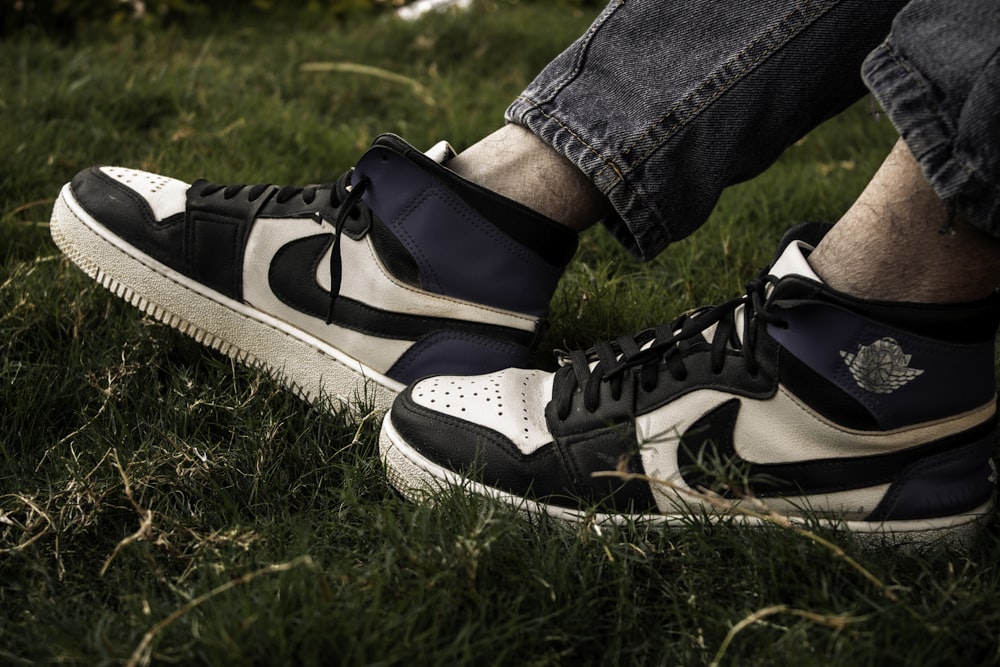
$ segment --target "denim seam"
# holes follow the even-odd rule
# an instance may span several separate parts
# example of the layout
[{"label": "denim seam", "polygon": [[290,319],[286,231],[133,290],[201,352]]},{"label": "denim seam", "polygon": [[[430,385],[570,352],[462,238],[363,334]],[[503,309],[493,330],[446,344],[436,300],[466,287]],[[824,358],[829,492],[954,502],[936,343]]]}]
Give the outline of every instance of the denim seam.
[{"label": "denim seam", "polygon": [[921,73],[909,65],[907,61],[897,53],[890,41],[886,40],[883,44],[884,53],[898,67],[904,71],[907,79],[922,90],[920,96],[927,101],[927,108],[931,115],[936,118],[942,127],[938,134],[941,138],[932,148],[936,148],[946,142],[944,138],[951,134],[948,130],[950,123],[948,118],[940,112],[940,108],[926,84],[925,80]]},{"label": "denim seam", "polygon": [[415,211],[430,197],[433,186],[428,186],[418,195],[413,198],[392,220],[389,226],[407,249],[411,253],[427,279],[436,286],[440,286],[441,282],[430,260],[402,222],[408,218]]},{"label": "denim seam", "polygon": [[[952,150],[948,150],[948,159],[953,165],[966,173],[968,179],[975,179],[992,191],[1000,192],[1000,185],[991,184],[988,177],[980,173],[978,169],[964,161],[956,149],[957,130],[949,133],[947,129],[951,124],[947,116],[941,112],[940,107],[932,92],[928,87],[922,73],[910,66],[906,58],[897,52],[889,40],[883,44],[886,55],[899,67],[904,70],[909,78],[921,89],[922,97],[926,100],[928,108],[932,115],[938,119],[945,131],[941,132],[942,138],[933,148],[937,148],[950,145]],[[952,140],[948,141],[948,136],[952,136]]]},{"label": "denim seam", "polygon": [[[810,7],[810,0],[803,0],[793,11],[788,13],[770,30],[725,62],[697,88],[670,109],[627,149],[616,159],[625,161],[633,150],[639,147],[645,139],[659,129],[668,127],[661,139],[651,146],[639,157],[629,161],[633,165],[641,164],[653,153],[658,150],[684,126],[688,124],[709,106],[723,95],[794,37],[813,24],[818,17],[830,11],[839,1],[829,2],[822,6]],[[727,71],[739,64],[740,60],[762,43],[768,46],[763,52],[754,56],[752,60],[730,75]],[[697,101],[702,92],[716,86],[716,91],[680,117],[677,113],[693,100]],[[622,177],[631,172],[633,167],[622,168],[616,165],[613,169]],[[786,23],[797,14],[802,14],[801,19],[790,26]],[[607,167],[593,175],[596,182],[606,171]],[[604,160],[609,167],[613,163]]]},{"label": "denim seam", "polygon": [[609,5],[595,21],[588,30],[580,39],[577,45],[573,66],[558,80],[552,83],[550,96],[542,103],[549,103],[568,85],[577,77],[583,67],[583,62],[593,40],[597,33],[617,10],[624,4],[625,0],[618,0],[613,6]]},{"label": "denim seam", "polygon": [[542,116],[548,121],[556,123],[571,136],[583,147],[596,157],[598,161],[606,165],[594,174],[592,181],[597,185],[597,176],[604,173],[610,168],[618,177],[614,182],[613,186],[606,189],[602,189],[602,193],[606,195],[615,187],[623,185],[633,194],[643,207],[651,209],[653,208],[645,201],[641,193],[635,189],[615,163],[606,159],[601,152],[571,127],[555,116],[546,112],[542,107],[542,103],[523,94],[517,98],[530,104],[533,110]]}]

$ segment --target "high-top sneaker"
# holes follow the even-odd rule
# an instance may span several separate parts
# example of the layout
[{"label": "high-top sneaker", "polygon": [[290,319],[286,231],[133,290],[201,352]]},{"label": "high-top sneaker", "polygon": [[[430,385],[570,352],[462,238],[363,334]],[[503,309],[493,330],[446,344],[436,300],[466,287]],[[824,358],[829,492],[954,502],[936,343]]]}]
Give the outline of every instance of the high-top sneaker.
[{"label": "high-top sneaker", "polygon": [[516,203],[466,181],[440,164],[453,154],[445,142],[423,155],[397,137],[383,134],[353,168],[334,183],[302,187],[218,185],[200,180],[191,185],[171,178],[123,168],[96,167],[81,172],[63,188],[53,211],[51,230],[57,245],[82,269],[112,291],[158,319],[239,360],[264,367],[307,398],[362,399],[384,409],[404,385],[426,375],[479,373],[525,364],[562,271],[576,250],[576,234]]},{"label": "high-top sneaker", "polygon": [[693,517],[735,516],[742,521],[817,520],[856,531],[909,539],[967,536],[978,521],[991,513],[994,484],[991,461],[997,435],[994,341],[1000,316],[998,297],[957,306],[864,301],[827,288],[805,259],[823,229],[797,228],[772,266],[748,284],[747,295],[723,305],[696,310],[670,324],[563,356],[565,366],[554,373],[512,369],[476,377],[434,377],[419,381],[400,394],[384,420],[379,447],[392,484],[414,500],[448,483],[559,517],[638,518],[690,523]]}]

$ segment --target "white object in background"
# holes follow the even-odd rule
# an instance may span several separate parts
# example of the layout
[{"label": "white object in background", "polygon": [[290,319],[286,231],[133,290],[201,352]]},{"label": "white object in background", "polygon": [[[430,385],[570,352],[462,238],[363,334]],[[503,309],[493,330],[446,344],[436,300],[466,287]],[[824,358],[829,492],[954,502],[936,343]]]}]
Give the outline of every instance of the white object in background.
[{"label": "white object in background", "polygon": [[400,17],[405,20],[414,20],[431,11],[444,11],[450,8],[454,7],[458,9],[467,9],[471,4],[473,0],[415,0],[414,2],[398,9],[396,13]]}]

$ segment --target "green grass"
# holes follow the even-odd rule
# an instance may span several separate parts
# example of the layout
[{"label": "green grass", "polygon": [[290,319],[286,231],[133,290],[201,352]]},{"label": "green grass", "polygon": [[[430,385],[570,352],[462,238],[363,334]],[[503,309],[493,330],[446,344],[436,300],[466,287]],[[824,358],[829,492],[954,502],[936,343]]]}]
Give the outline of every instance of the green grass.
[{"label": "green grass", "polygon": [[[852,559],[791,531],[693,526],[669,532],[627,527],[564,526],[455,492],[421,507],[392,493],[376,459],[377,420],[309,407],[268,379],[138,315],[58,256],[46,226],[61,183],[89,164],[115,163],[192,179],[202,175],[221,182],[316,182],[336,178],[382,130],[400,133],[421,147],[446,137],[461,149],[500,124],[507,101],[591,19],[586,13],[546,5],[481,2],[474,12],[409,25],[379,17],[320,24],[273,16],[146,32],[121,27],[61,44],[31,32],[0,42],[0,463],[0,664],[123,664],[133,656],[159,664],[708,664],[721,654],[722,664],[985,664],[1000,656],[1000,544],[995,521],[967,550],[922,552],[859,548],[848,536],[824,533]],[[575,347],[662,321],[694,305],[731,298],[769,257],[782,231],[797,220],[835,219],[861,189],[895,138],[889,124],[872,120],[866,101],[813,133],[763,176],[726,193],[705,229],[650,263],[636,264],[600,229],[590,231],[554,302],[554,323],[541,347]],[[364,74],[303,71],[310,62],[366,64],[408,78],[412,84]]]}]

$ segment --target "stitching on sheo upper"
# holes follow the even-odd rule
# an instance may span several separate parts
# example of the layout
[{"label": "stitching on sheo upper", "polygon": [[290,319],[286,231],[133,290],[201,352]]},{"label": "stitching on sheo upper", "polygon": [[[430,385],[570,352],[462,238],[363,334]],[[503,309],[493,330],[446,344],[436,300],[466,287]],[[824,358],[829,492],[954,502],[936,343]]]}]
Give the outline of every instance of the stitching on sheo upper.
[{"label": "stitching on sheo upper", "polygon": [[[102,168],[96,168],[92,173],[96,172],[100,179],[131,200],[144,213],[143,218],[147,226],[156,228],[158,222],[152,208],[146,199],[120,181],[104,171]],[[77,203],[83,208],[82,203],[81,205],[77,199]]]},{"label": "stitching on sheo upper", "polygon": [[491,223],[485,222],[482,217],[473,211],[470,215],[470,208],[465,202],[448,190],[441,188],[433,188],[433,194],[443,201],[465,221],[508,250],[513,255],[523,262],[530,263],[531,255],[528,250]]},{"label": "stitching on sheo upper", "polygon": [[562,470],[567,476],[567,481],[574,492],[578,492],[580,485],[589,485],[589,480],[580,480],[583,476],[573,457],[567,452],[561,438],[553,437],[552,449],[556,452],[556,457],[562,465]]},{"label": "stitching on sheo upper", "polygon": [[[528,251],[519,245],[512,239],[503,233],[493,225],[484,225],[477,214],[469,215],[468,206],[463,200],[444,189],[431,185],[408,205],[403,213],[408,214],[415,210],[432,198],[436,198],[446,204],[452,212],[510,252],[522,260],[529,259]],[[428,267],[433,274],[433,269]]]},{"label": "stitching on sheo upper", "polygon": [[417,362],[423,352],[432,349],[441,342],[458,341],[472,343],[497,352],[515,354],[522,352],[525,348],[512,343],[508,343],[487,337],[460,331],[437,331],[416,341],[393,365],[390,370],[398,372],[405,370]]},{"label": "stitching on sheo upper", "polygon": [[[823,420],[825,419],[797,397],[789,392],[784,386],[779,384],[779,391],[797,405],[807,415],[821,425],[845,434],[862,436],[868,439],[876,440],[896,437],[905,432],[910,432],[914,431],[914,426],[902,426],[894,429],[876,432],[853,429],[847,429],[839,425]],[[992,402],[969,409],[959,414],[928,421],[920,424],[921,431],[938,426],[961,422],[990,407]],[[961,428],[971,428],[986,422],[992,418],[992,414],[971,424],[965,424]],[[936,438],[941,436],[931,436]]]},{"label": "stitching on sheo upper", "polygon": [[[432,293],[416,288],[411,285],[401,282],[388,272],[369,241],[365,241],[366,248],[379,272],[393,284],[418,297],[435,301],[442,301],[508,317],[515,318],[522,321],[533,329],[537,324],[538,320],[518,313],[479,304],[436,293]],[[495,324],[490,321],[485,324]]]},{"label": "stitching on sheo upper", "polygon": [[240,220],[223,214],[199,210],[191,212],[188,218],[188,228],[185,235],[188,242],[188,248],[184,260],[189,270],[193,270],[199,246],[197,228],[199,223],[216,224],[226,225],[232,253],[233,261],[228,282],[231,293],[236,294],[242,294],[242,255],[239,251],[239,226],[244,223]]},{"label": "stitching on sheo upper", "polygon": [[[672,129],[666,131],[662,138],[642,154],[631,160],[631,164],[640,164],[675,135],[680,128],[686,125],[720,97],[772,55],[780,47],[788,43],[793,37],[812,25],[815,19],[833,9],[834,4],[811,8],[808,1],[799,3],[797,7],[788,13],[772,28],[721,65],[697,88],[668,110],[641,135],[620,157],[624,159],[657,129],[672,125]],[[742,58],[759,46],[769,44],[771,48],[765,48],[750,61],[727,77],[723,75],[726,70],[738,64]],[[678,114],[705,90],[716,87],[714,93],[682,115]],[[791,17],[797,14],[802,14],[802,20],[796,24],[786,25]],[[677,119],[672,124],[667,122],[673,118]],[[632,171],[628,168],[625,173]]]},{"label": "stitching on sheo upper", "polygon": [[[322,347],[313,345],[307,341],[271,324],[228,307],[225,303],[212,299],[169,275],[162,273],[158,269],[141,258],[127,252],[106,240],[88,225],[83,224],[87,231],[101,242],[107,244],[117,252],[141,265],[165,280],[199,298],[209,301],[227,309],[236,316],[264,327],[299,345],[315,351],[334,364],[352,374],[359,375],[381,386],[386,386],[381,382],[367,373],[357,371],[326,352]],[[263,367],[277,371],[281,370],[226,338],[186,319],[171,310],[147,297],[143,297],[146,301],[172,316],[182,320],[202,331],[228,343],[232,348],[250,356]],[[384,373],[373,368],[369,368],[359,361],[359,365],[374,373],[384,376]],[[127,286],[120,278],[112,277],[116,283]]]},{"label": "stitching on sheo upper", "polygon": [[[278,248],[272,255],[268,265],[266,285],[268,289],[281,303],[297,312],[304,312],[287,296],[287,292],[284,288],[279,292],[275,290],[271,280],[271,268],[275,260],[286,253],[289,246],[310,236],[303,236],[292,240]],[[333,241],[332,235],[327,235],[331,237],[326,242],[323,252],[317,254],[310,266],[311,276],[317,276],[323,260]],[[331,293],[326,291],[318,284],[318,280],[314,279],[309,281],[308,285],[309,291],[323,299],[329,299]]]},{"label": "stitching on sheo upper", "polygon": [[[456,341],[472,343],[493,351],[514,354],[521,352],[524,348],[513,343],[506,344],[502,341],[495,340],[487,337],[459,331],[437,331],[418,341],[406,351],[408,356],[411,352],[416,355],[426,350],[430,350],[439,343]],[[416,359],[410,356],[399,368],[400,370],[409,367]]]},{"label": "stitching on sheo upper", "polygon": [[434,185],[429,185],[421,193],[413,198],[393,219],[390,224],[392,229],[396,231],[406,247],[413,253],[420,266],[425,268],[436,284],[440,283],[429,259],[423,252],[401,221],[406,219],[426,198],[428,192]]},{"label": "stitching on sheo upper", "polygon": [[[437,411],[422,405],[413,399],[408,397],[407,404],[409,409],[425,417],[429,417],[470,434],[482,437],[497,446],[499,450],[518,462],[527,462],[537,458],[551,457],[553,453],[545,451],[545,446],[540,448],[531,454],[525,454],[502,433],[481,425],[475,424],[461,418],[442,412]],[[435,461],[431,461],[437,465],[442,465]]]},{"label": "stitching on sheo upper", "polygon": [[953,460],[957,452],[963,452],[976,447],[976,443],[970,443],[951,451],[938,453],[915,461],[903,469],[902,473],[891,480],[889,488],[879,505],[888,504],[890,513],[895,510],[895,506],[903,494],[914,482],[918,481],[920,475],[939,466],[942,462],[947,463]]},{"label": "stitching on sheo upper", "polygon": [[[387,321],[399,320],[404,322],[427,323],[434,324],[442,320],[461,322],[461,319],[452,317],[427,315],[416,315],[385,310],[370,306],[360,301],[352,300],[358,311],[366,313],[374,313]],[[380,334],[375,330],[356,323],[347,323],[336,319],[334,323],[341,327],[363,332],[377,334],[384,338],[392,338],[385,333]],[[531,331],[516,329],[504,325],[489,323],[477,323],[482,327],[486,328],[505,329],[519,331],[523,334],[530,335]]]},{"label": "stitching on sheo upper", "polygon": [[820,425],[841,433],[852,435],[856,435],[873,438],[883,438],[887,436],[896,436],[900,431],[908,430],[908,427],[901,427],[895,430],[874,432],[866,431],[858,429],[848,429],[827,419],[817,413],[807,404],[798,397],[792,393],[783,385],[779,383],[777,390],[787,398],[800,409],[803,414],[816,423]]}]

